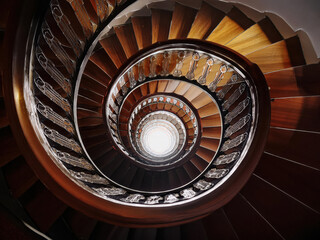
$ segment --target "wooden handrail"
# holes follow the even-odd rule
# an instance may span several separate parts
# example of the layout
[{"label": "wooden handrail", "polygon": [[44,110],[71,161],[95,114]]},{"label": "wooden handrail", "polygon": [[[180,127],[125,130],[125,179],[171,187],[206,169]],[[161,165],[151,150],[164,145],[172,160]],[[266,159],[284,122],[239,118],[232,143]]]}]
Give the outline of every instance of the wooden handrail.
[{"label": "wooden handrail", "polygon": [[[263,75],[259,68],[244,57],[229,49],[220,45],[194,39],[188,40],[172,40],[155,44],[141,51],[130,58],[127,62],[134,62],[153,51],[164,50],[168,48],[168,44],[172,47],[178,46],[191,47],[220,56],[248,74],[248,81],[255,87],[257,106],[255,115],[257,119],[252,141],[245,157],[237,170],[224,182],[223,186],[193,201],[159,207],[144,207],[129,205],[121,205],[111,200],[101,198],[91,193],[69,178],[52,160],[43,147],[33,128],[26,106],[28,103],[24,97],[24,88],[25,80],[28,74],[31,52],[37,24],[39,19],[36,13],[40,0],[25,0],[10,17],[10,27],[5,36],[5,50],[1,57],[1,64],[3,68],[4,87],[6,106],[13,132],[18,144],[29,164],[47,187],[57,196],[67,204],[80,211],[94,218],[111,223],[135,227],[161,227],[175,225],[195,220],[202,217],[224,205],[234,197],[246,183],[257,164],[265,146],[270,118],[270,109],[268,89]],[[126,64],[119,69],[119,74],[130,66]]]}]

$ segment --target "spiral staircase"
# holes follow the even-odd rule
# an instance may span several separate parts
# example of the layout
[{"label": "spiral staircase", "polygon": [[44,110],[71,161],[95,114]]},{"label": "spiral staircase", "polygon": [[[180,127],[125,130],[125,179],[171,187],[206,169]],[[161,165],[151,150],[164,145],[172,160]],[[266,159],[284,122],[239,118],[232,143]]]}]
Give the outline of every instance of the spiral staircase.
[{"label": "spiral staircase", "polygon": [[[269,17],[260,13],[259,19],[250,11],[242,11],[241,6],[217,1],[200,2],[180,1],[156,1],[141,7],[139,1],[123,0],[53,0],[49,1],[12,1],[1,4],[1,85],[0,148],[1,164],[1,239],[258,239],[320,239],[319,196],[319,155],[320,85],[317,79],[320,73],[318,59],[310,63],[306,59],[298,34],[285,38]],[[157,133],[164,132],[170,141],[165,150],[151,145],[150,133]]]}]

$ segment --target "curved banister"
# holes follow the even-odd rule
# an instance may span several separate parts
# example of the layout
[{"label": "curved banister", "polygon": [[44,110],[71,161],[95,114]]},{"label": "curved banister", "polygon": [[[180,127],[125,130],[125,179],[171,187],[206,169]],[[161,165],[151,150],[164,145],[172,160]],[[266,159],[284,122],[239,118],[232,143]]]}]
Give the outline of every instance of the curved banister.
[{"label": "curved banister", "polygon": [[[123,205],[119,208],[117,201],[102,198],[88,189],[85,184],[81,184],[70,178],[66,170],[54,163],[51,156],[45,150],[41,141],[34,130],[27,108],[28,101],[25,87],[27,83],[29,58],[25,60],[24,56],[32,56],[31,51],[35,28],[33,28],[26,34],[25,27],[31,25],[31,19],[21,14],[23,21],[17,30],[17,42],[9,44],[12,48],[7,50],[4,59],[12,61],[12,73],[9,66],[4,74],[5,78],[14,80],[12,85],[6,80],[4,84],[6,102],[8,105],[7,110],[12,121],[13,130],[19,145],[25,153],[28,161],[45,184],[58,196],[67,203],[91,216],[109,222],[125,225],[136,226],[142,224],[146,226],[167,226],[195,220],[224,205],[244,186],[256,165],[265,145],[270,118],[270,110],[268,90],[263,76],[259,68],[242,56],[227,48],[219,45],[193,39],[189,40],[173,40],[153,45],[139,52],[127,61],[133,63],[153,52],[166,50],[177,46],[199,50],[214,54],[226,60],[241,70],[246,76],[253,89],[253,98],[257,104],[255,110],[256,122],[253,131],[250,147],[247,147],[245,156],[235,172],[223,183],[223,187],[218,188],[213,191],[195,197],[194,201],[187,201],[183,204],[179,204],[156,207],[141,207],[136,204],[128,205]],[[119,75],[130,67],[125,64],[118,71]],[[12,40],[14,35],[8,35],[5,40],[8,44]],[[27,40],[28,46],[26,47],[21,44],[22,40]],[[13,56],[10,51],[14,52]],[[14,27],[11,31],[15,31]]]}]

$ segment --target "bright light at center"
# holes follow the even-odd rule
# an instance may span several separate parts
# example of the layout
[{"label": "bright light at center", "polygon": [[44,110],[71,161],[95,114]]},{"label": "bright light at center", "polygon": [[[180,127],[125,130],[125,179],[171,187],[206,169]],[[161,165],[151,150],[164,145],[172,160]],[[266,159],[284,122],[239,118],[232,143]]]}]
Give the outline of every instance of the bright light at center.
[{"label": "bright light at center", "polygon": [[173,136],[167,128],[160,126],[159,126],[151,128],[148,132],[147,130],[145,137],[146,137],[146,143],[145,141],[146,146],[149,150],[151,152],[156,155],[165,155],[171,150],[173,146],[172,139]]}]

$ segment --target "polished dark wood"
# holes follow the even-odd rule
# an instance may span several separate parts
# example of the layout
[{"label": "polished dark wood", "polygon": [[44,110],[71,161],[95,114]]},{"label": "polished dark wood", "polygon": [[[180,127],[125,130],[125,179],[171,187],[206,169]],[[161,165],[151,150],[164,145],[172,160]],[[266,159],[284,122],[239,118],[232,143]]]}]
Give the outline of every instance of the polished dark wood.
[{"label": "polished dark wood", "polygon": [[268,85],[270,88],[270,97],[273,98],[285,97],[298,96],[305,96],[320,95],[320,83],[318,79],[320,75],[320,64],[313,64],[309,65],[305,65],[291,68],[280,71],[269,73],[265,75]]},{"label": "polished dark wood", "polygon": [[320,121],[320,96],[312,96],[310,97],[298,97],[292,98],[276,99],[271,102],[271,112],[272,110],[271,119],[271,126],[275,127],[279,127],[293,129],[320,132],[320,124],[313,124]]},{"label": "polished dark wood", "polygon": [[212,31],[219,23],[221,21],[225,14],[221,11],[216,8],[205,2],[203,2],[198,12],[191,28],[188,34],[188,38],[206,39],[208,36]]},{"label": "polished dark wood", "polygon": [[142,49],[152,44],[152,28],[151,17],[147,16],[145,17],[135,17],[131,18],[133,28],[135,36],[139,49]]},{"label": "polished dark wood", "polygon": [[100,43],[113,62],[116,67],[119,68],[127,59],[126,55],[123,49],[119,40],[115,34],[112,34],[104,39],[100,40]]},{"label": "polished dark wood", "polygon": [[168,39],[168,37],[170,29],[172,14],[172,13],[173,12],[164,10],[156,9],[151,9],[152,13],[152,43],[155,43],[159,41],[164,41]]},{"label": "polished dark wood", "polygon": [[196,9],[191,8],[178,3],[177,4],[176,2],[174,11],[172,17],[171,26],[169,35],[169,39],[181,39],[186,38],[193,22],[196,15]]},{"label": "polished dark wood", "polygon": [[115,27],[115,32],[118,38],[125,53],[127,58],[129,58],[138,51],[138,47],[137,43],[133,29],[132,25],[130,23]]},{"label": "polished dark wood", "polygon": [[271,128],[269,134],[267,143],[265,149],[266,152],[300,163],[304,165],[310,166],[320,170],[319,153],[320,155],[319,147],[320,135],[317,133],[301,132],[292,130],[280,129]]},{"label": "polished dark wood", "polygon": [[[293,198],[278,189],[264,180],[254,175],[253,175],[245,186],[241,192],[242,194],[259,213],[286,239],[293,239],[310,238],[319,235],[320,224],[319,221],[319,214],[313,211]],[[259,194],[261,190],[264,194]],[[259,189],[259,192],[256,190]]]}]

